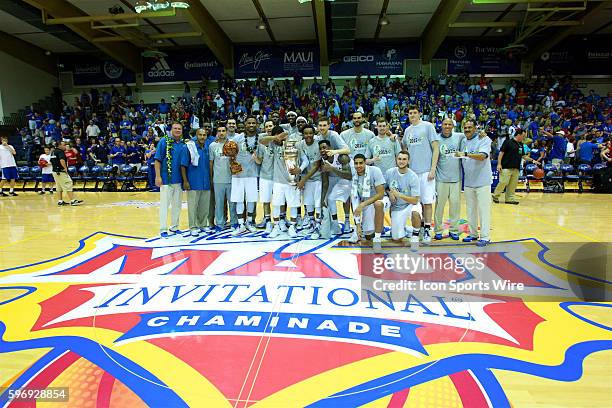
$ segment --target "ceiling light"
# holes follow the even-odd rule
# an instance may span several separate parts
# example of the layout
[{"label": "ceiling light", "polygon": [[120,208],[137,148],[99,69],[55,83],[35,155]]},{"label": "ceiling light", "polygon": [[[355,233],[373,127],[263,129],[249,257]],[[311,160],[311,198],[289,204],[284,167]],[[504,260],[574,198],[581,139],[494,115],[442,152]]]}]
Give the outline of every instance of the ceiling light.
[{"label": "ceiling light", "polygon": [[380,20],[379,23],[381,26],[385,26],[390,24],[390,22],[388,18],[387,18],[385,14]]},{"label": "ceiling light", "polygon": [[503,31],[503,29],[501,28],[497,28],[495,31],[498,33],[502,33]]},{"label": "ceiling light", "polygon": [[153,10],[156,11],[162,10],[170,7],[170,4],[168,0],[153,0],[151,4]]},{"label": "ceiling light", "polygon": [[266,29],[266,25],[263,20],[260,20],[260,21],[256,27],[256,28],[260,30],[264,30]]},{"label": "ceiling light", "polygon": [[156,42],[158,44],[162,44],[165,42],[161,39],[157,39]]},{"label": "ceiling light", "polygon": [[190,7],[189,3],[186,1],[171,1],[170,6],[176,8],[185,8],[185,9]]},{"label": "ceiling light", "polygon": [[48,56],[52,55],[51,54],[51,53],[48,49],[46,52],[45,50],[45,55]]},{"label": "ceiling light", "polygon": [[134,8],[137,13],[141,13],[147,11],[151,6],[150,2],[145,0],[137,0],[135,4]]}]

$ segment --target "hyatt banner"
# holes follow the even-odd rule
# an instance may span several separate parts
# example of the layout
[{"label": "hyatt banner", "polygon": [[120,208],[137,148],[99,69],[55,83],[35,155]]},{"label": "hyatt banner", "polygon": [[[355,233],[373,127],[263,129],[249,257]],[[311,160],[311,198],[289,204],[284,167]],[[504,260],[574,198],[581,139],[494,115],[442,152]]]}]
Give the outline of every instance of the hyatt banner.
[{"label": "hyatt banner", "polygon": [[210,50],[205,49],[183,53],[172,53],[165,57],[149,58],[143,58],[143,75],[145,83],[173,82],[194,81],[201,80],[202,76],[212,79],[219,79],[223,74],[223,67]]},{"label": "hyatt banner", "polygon": [[415,43],[406,45],[399,46],[361,47],[357,46],[354,52],[348,55],[343,56],[339,61],[330,63],[330,76],[353,76],[361,74],[366,75],[400,75],[404,74],[404,59],[415,59],[419,58],[419,45]]},{"label": "hyatt banner", "polygon": [[236,78],[252,78],[262,75],[270,75],[276,77],[292,77],[297,73],[305,77],[309,77],[320,76],[320,71],[319,52],[316,45],[294,45],[285,47],[263,46],[236,46],[234,53],[234,65]]},{"label": "hyatt banner", "polygon": [[608,75],[612,75],[612,38],[606,37],[601,39],[593,38],[584,41],[581,37],[569,39],[565,41],[539,56],[534,62],[534,73],[546,73],[550,71],[557,74]]}]

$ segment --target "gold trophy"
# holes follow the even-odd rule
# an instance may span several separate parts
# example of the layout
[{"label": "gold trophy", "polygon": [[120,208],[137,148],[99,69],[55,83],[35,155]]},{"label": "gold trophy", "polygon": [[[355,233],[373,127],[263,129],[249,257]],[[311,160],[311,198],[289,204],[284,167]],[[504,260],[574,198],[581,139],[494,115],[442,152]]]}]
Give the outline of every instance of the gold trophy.
[{"label": "gold trophy", "polygon": [[291,170],[298,167],[298,150],[296,146],[297,140],[288,138],[284,143],[284,159],[289,178],[289,184],[293,186],[297,185],[297,175],[291,174]]}]

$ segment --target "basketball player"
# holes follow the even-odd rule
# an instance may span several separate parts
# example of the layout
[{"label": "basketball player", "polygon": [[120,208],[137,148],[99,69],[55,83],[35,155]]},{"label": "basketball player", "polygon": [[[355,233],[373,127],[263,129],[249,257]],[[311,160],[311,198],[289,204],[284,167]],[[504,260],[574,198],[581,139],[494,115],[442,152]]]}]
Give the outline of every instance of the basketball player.
[{"label": "basketball player", "polygon": [[309,166],[307,157],[303,153],[298,151],[296,159],[296,166],[288,169],[285,154],[285,149],[288,142],[297,143],[300,139],[299,134],[295,133],[288,135],[286,131],[279,126],[273,128],[272,133],[273,141],[268,138],[263,138],[261,142],[272,146],[274,161],[272,202],[273,210],[274,226],[269,236],[270,238],[274,238],[281,234],[281,206],[286,205],[290,216],[288,232],[289,236],[293,238],[297,236],[296,226],[295,226],[297,211],[301,203],[300,196],[300,191],[292,181]]},{"label": "basketball player", "polygon": [[[467,157],[463,160],[464,180],[464,188],[470,233],[468,237],[464,238],[462,242],[472,242],[477,240],[477,246],[486,246],[490,241],[490,216],[492,196],[490,192],[492,177],[492,173],[490,161],[491,141],[490,137],[477,137],[475,125],[473,120],[466,120],[464,124],[465,143],[462,151],[456,153],[457,157]],[[478,229],[480,224],[480,238],[478,241]]]},{"label": "basketball player", "polygon": [[444,223],[443,219],[445,206],[448,200],[449,206],[449,217],[450,221],[449,234],[450,238],[454,240],[459,240],[459,235],[458,224],[460,212],[461,172],[461,164],[455,153],[462,150],[465,139],[465,134],[453,131],[454,125],[452,118],[445,118],[442,123],[442,131],[439,138],[439,148],[440,154],[436,169],[436,202],[434,218],[435,224],[435,240],[441,240],[443,231]]},{"label": "basketball player", "polygon": [[329,156],[340,155],[344,154],[348,155],[350,153],[350,149],[346,143],[340,136],[336,131],[330,130],[330,125],[329,118],[323,116],[319,116],[317,123],[317,128],[318,132],[316,138],[317,141],[322,140],[327,140],[330,147],[332,147],[325,153]]},{"label": "basketball player", "polygon": [[373,137],[368,141],[365,156],[367,158],[366,163],[378,167],[384,175],[388,170],[396,166],[396,157],[401,149],[400,144],[395,135],[393,135],[393,139],[386,120],[383,116],[376,119],[378,135]]},{"label": "basketball player", "polygon": [[298,149],[305,153],[310,164],[298,183],[298,189],[303,191],[303,199],[306,212],[302,225],[305,233],[311,233],[310,238],[315,239],[319,239],[319,228],[321,213],[321,191],[322,187],[321,178],[321,174],[319,170],[321,157],[318,143],[314,141],[315,131],[313,125],[306,125],[303,129],[303,140],[297,143]]},{"label": "basketball player", "polygon": [[297,114],[293,111],[289,111],[286,116],[288,121],[288,123],[279,125],[285,130],[286,130],[289,135],[293,134],[298,132],[297,123],[296,125],[297,118]]},{"label": "basketball player", "polygon": [[[256,161],[260,166],[259,179],[259,199],[262,203],[264,208],[264,217],[261,223],[257,225],[257,228],[264,228],[268,234],[272,231],[271,212],[271,208],[270,204],[272,200],[274,159],[272,146],[263,144],[259,141],[256,153],[257,156]],[[267,136],[271,136],[274,125],[273,120],[267,120],[264,124],[265,133],[260,134],[260,139]]]},{"label": "basketball player", "polygon": [[357,154],[361,154],[366,155],[367,145],[370,140],[375,137],[373,132],[363,127],[363,114],[360,112],[354,112],[352,115],[353,127],[343,131],[340,135],[341,139],[347,144],[350,150],[349,154],[352,159]]},{"label": "basketball player", "polygon": [[421,113],[417,106],[413,105],[408,108],[409,120],[411,124],[405,131],[402,142],[409,153],[411,160],[411,169],[419,176],[420,184],[420,198],[423,209],[423,219],[422,223],[423,233],[423,243],[427,244],[431,242],[432,205],[435,199],[435,175],[439,154],[439,143],[437,134],[434,125],[429,122],[421,120]]},{"label": "basketball player", "polygon": [[[174,122],[171,127],[170,136],[161,138],[157,146],[155,157],[155,170],[156,178],[155,182],[156,186],[160,187],[160,233],[161,237],[166,238],[178,232],[179,220],[182,204],[182,185],[189,182],[182,177],[181,166],[182,159],[186,148],[182,140],[183,132],[183,125],[179,122]],[[171,224],[168,229],[167,223],[168,209],[171,208]],[[170,159],[170,166],[167,164]],[[171,143],[170,147],[167,143]]]},{"label": "basketball player", "polygon": [[[351,199],[353,210],[353,215],[355,226],[361,225],[362,232],[366,239],[372,240],[374,252],[380,252],[382,248],[382,242],[381,235],[384,224],[384,204],[382,200],[384,196],[385,188],[385,179],[382,172],[378,167],[366,165],[366,157],[362,154],[356,154],[353,160],[355,170],[353,173],[351,183]],[[357,243],[360,238],[355,228],[349,242]]]},{"label": "basketball player", "polygon": [[231,185],[232,177],[230,167],[230,159],[223,154],[223,146],[228,141],[227,136],[227,128],[225,124],[221,124],[217,126],[217,139],[209,146],[210,169],[210,173],[213,185],[215,204],[215,223],[217,230],[221,230],[225,228],[226,220],[225,212],[226,206],[226,201],[229,202],[230,224],[236,231],[237,227],[237,219],[235,207],[235,203],[231,202]]},{"label": "basketball player", "polygon": [[338,222],[337,213],[337,202],[345,203],[350,197],[352,174],[351,165],[351,160],[347,154],[341,154],[329,155],[328,153],[331,149],[330,141],[324,139],[318,142],[321,156],[321,161],[320,170],[322,173],[322,189],[323,205],[328,207],[332,220],[332,235],[339,235],[341,232]]},{"label": "basketball player", "polygon": [[[239,226],[232,234],[237,235],[246,231],[252,232],[256,231],[254,214],[255,208],[258,198],[258,192],[257,188],[259,171],[259,167],[256,161],[256,153],[258,142],[257,124],[256,119],[253,115],[249,115],[246,119],[245,126],[245,134],[240,133],[234,136],[233,140],[238,146],[238,153],[235,159],[242,165],[242,172],[232,175],[231,197],[231,201],[235,203]],[[247,216],[245,221],[245,219],[245,198],[247,203]]]},{"label": "basketball player", "polygon": [[420,188],[420,181],[416,173],[408,167],[409,161],[409,154],[405,151],[401,151],[396,158],[397,166],[386,171],[385,176],[387,193],[390,206],[391,224],[391,235],[393,240],[401,242],[406,234],[406,223],[409,217],[411,217],[412,231],[410,242],[413,248],[418,246],[421,221]]},{"label": "basketball player", "polygon": [[237,128],[237,124],[236,119],[232,118],[228,119],[227,120],[226,126],[227,132],[227,136],[226,136],[228,140],[233,140],[233,139],[237,134],[236,132]]}]

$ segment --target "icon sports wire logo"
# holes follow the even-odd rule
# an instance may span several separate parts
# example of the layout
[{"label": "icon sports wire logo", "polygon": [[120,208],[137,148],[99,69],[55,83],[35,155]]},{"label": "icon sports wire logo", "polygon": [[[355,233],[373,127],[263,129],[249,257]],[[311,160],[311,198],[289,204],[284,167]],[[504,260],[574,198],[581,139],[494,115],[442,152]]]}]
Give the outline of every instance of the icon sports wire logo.
[{"label": "icon sports wire logo", "polygon": [[147,76],[151,78],[160,77],[175,77],[175,71],[171,69],[168,63],[164,57],[160,57],[150,69],[147,73]]}]

